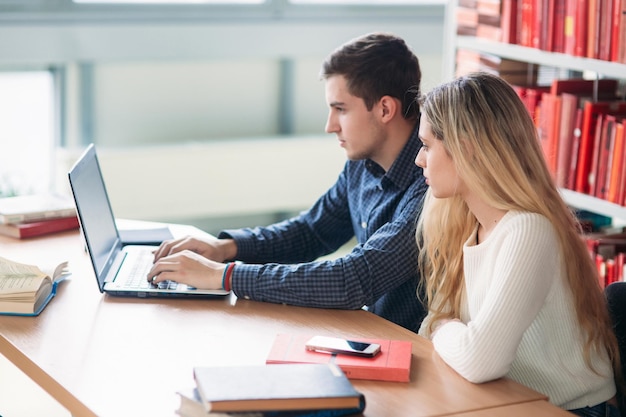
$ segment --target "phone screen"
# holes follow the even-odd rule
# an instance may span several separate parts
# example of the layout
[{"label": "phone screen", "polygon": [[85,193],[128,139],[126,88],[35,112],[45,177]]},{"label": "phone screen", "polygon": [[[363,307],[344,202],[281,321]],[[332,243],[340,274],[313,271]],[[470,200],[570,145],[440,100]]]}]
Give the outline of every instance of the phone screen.
[{"label": "phone screen", "polygon": [[359,356],[372,357],[376,355],[380,350],[380,346],[379,344],[356,341],[338,338],[319,336],[315,336],[306,343],[307,350],[311,350],[341,354],[347,354]]}]

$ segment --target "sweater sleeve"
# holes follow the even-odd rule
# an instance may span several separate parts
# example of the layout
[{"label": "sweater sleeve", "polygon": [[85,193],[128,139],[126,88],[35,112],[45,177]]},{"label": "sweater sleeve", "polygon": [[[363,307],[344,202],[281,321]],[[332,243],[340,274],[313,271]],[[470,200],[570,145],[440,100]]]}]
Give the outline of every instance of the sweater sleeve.
[{"label": "sweater sleeve", "polygon": [[444,361],[469,381],[479,383],[502,377],[509,371],[524,333],[540,313],[555,280],[561,279],[561,257],[558,249],[559,245],[552,225],[542,216],[530,214],[517,215],[493,231],[488,240],[477,246],[464,247],[464,264],[466,292],[470,318],[466,323],[454,321],[439,326],[432,339],[435,349]]}]

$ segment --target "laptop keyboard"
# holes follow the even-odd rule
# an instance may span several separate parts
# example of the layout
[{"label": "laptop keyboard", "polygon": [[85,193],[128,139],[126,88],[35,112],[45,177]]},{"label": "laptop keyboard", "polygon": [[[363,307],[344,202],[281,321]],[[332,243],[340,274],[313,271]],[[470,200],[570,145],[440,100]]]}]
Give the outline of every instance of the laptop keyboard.
[{"label": "laptop keyboard", "polygon": [[127,281],[125,286],[130,288],[139,289],[154,289],[156,288],[166,290],[173,290],[177,289],[178,283],[171,281],[164,281],[154,284],[147,280],[147,273],[153,265],[154,255],[149,251],[142,251],[138,252],[135,252],[136,256],[132,263],[133,266],[128,271]]}]

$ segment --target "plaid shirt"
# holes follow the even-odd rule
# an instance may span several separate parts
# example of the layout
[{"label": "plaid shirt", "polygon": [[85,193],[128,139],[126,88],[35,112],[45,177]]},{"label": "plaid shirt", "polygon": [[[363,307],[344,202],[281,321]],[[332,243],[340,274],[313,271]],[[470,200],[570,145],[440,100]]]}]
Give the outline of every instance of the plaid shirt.
[{"label": "plaid shirt", "polygon": [[[426,311],[415,295],[419,276],[417,269],[417,249],[415,239],[416,222],[427,186],[422,175],[422,170],[413,163],[420,147],[416,129],[388,173],[371,160],[347,161],[336,183],[308,210],[293,218],[270,226],[222,231],[218,237],[235,239],[238,249],[237,259],[243,261],[233,268],[232,289],[238,297],[269,302],[321,308],[356,309],[365,307],[370,311],[417,333]],[[315,261],[321,256],[332,253],[355,236],[358,243],[350,253],[335,260]]]}]

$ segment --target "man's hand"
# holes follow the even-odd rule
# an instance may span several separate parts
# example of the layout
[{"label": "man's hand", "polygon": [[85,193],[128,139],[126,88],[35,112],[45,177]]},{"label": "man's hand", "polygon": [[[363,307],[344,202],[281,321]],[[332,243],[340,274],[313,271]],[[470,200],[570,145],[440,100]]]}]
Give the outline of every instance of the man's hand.
[{"label": "man's hand", "polygon": [[155,262],[164,257],[170,256],[185,251],[190,251],[202,256],[210,260],[221,262],[228,260],[234,259],[237,253],[237,249],[235,241],[231,239],[219,239],[212,237],[201,239],[195,237],[187,236],[187,237],[165,241],[161,244],[155,253]]},{"label": "man's hand", "polygon": [[168,280],[179,282],[200,289],[222,289],[222,277],[226,264],[213,261],[197,253],[187,250],[183,250],[171,255],[160,257],[155,263],[147,275],[147,280],[155,284]]}]

